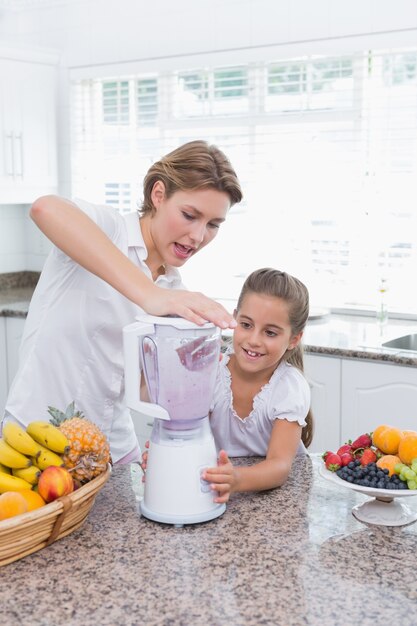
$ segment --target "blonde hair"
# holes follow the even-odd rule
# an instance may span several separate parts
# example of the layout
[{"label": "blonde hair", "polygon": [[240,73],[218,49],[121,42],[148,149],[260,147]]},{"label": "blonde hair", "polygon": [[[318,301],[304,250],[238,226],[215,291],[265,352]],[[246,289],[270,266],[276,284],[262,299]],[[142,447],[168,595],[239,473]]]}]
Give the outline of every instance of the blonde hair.
[{"label": "blonde hair", "polygon": [[[287,303],[292,335],[297,335],[304,330],[309,314],[309,293],[304,284],[298,279],[284,272],[270,268],[262,268],[251,273],[244,282],[237,304],[237,310],[239,310],[247,293],[263,294],[279,298]],[[300,341],[295,348],[287,350],[283,357],[284,360],[296,367],[302,372],[304,371],[303,354],[303,348]],[[302,430],[302,441],[307,448],[311,443],[313,436],[313,416],[310,408],[306,418],[306,425]]]},{"label": "blonde hair", "polygon": [[201,140],[197,140],[184,144],[163,157],[151,166],[144,179],[143,188],[144,199],[140,211],[142,215],[151,214],[155,211],[151,197],[152,189],[157,181],[162,181],[165,187],[166,198],[170,198],[177,190],[194,190],[208,188],[224,192],[229,196],[231,205],[238,203],[242,200],[242,191],[236,174],[229,160],[220,149]]}]

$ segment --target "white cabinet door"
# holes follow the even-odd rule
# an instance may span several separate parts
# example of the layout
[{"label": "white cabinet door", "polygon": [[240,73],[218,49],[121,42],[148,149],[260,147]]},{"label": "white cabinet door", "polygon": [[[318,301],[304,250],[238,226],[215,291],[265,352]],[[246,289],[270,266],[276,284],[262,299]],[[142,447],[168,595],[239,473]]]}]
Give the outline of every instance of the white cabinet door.
[{"label": "white cabinet door", "polygon": [[30,203],[39,195],[56,191],[57,185],[56,83],[56,70],[54,66],[41,63],[31,63],[20,60],[0,59],[0,136],[1,142],[0,169],[1,203]]},{"label": "white cabinet door", "polygon": [[417,429],[417,368],[393,365],[385,363],[375,363],[343,359],[342,364],[342,441],[356,437],[363,433],[373,431],[378,425],[385,424],[399,427],[403,429]]},{"label": "white cabinet door", "polygon": [[18,368],[19,356],[19,350],[24,327],[26,319],[15,317],[6,317],[6,340],[7,362],[7,373],[8,387],[9,389]]},{"label": "white cabinet door", "polygon": [[6,337],[6,325],[4,317],[0,317],[0,421],[1,421],[7,396],[8,387],[7,364]]},{"label": "white cabinet door", "polygon": [[318,356],[310,354],[304,354],[304,361],[305,375],[311,390],[311,405],[314,421],[314,435],[312,444],[309,449],[310,452],[323,452],[328,449],[333,450],[337,449],[340,443],[341,427],[340,421],[341,391],[341,359],[334,357]]}]

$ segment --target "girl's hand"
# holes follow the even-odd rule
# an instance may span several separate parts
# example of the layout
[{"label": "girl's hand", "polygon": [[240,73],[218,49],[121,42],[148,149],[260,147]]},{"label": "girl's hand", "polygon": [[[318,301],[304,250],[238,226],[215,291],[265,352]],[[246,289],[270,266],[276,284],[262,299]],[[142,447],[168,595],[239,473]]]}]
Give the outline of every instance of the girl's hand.
[{"label": "girl's hand", "polygon": [[149,441],[145,441],[145,446],[146,450],[142,453],[142,459],[140,463],[140,466],[143,472],[142,480],[143,484],[145,482],[146,474],[146,470],[148,457],[149,451],[148,453],[149,445]]},{"label": "girl's hand", "polygon": [[145,308],[148,313],[154,315],[177,315],[201,326],[208,321],[213,323],[221,329],[232,328],[236,328],[236,322],[232,315],[220,304],[201,293],[184,290],[170,290],[163,288],[155,287],[154,291],[147,299]]},{"label": "girl's hand", "polygon": [[214,502],[219,503],[224,503],[228,501],[231,494],[236,488],[238,480],[237,472],[225,451],[221,450],[219,454],[218,463],[218,467],[206,469],[202,477],[209,482],[212,490],[218,492],[218,496],[214,497]]}]

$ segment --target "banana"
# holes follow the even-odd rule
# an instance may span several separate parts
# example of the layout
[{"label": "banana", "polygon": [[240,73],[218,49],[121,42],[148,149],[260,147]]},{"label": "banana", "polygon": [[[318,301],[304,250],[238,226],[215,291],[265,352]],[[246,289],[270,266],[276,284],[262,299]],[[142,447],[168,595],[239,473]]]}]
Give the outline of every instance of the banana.
[{"label": "banana", "polygon": [[32,485],[25,480],[17,477],[0,472],[0,493],[4,493],[8,491],[20,491],[32,488]]},{"label": "banana", "polygon": [[12,468],[21,468],[28,467],[33,464],[30,459],[10,446],[4,439],[0,439],[0,462],[7,467]]},{"label": "banana", "polygon": [[50,466],[61,466],[64,464],[62,458],[57,454],[49,449],[46,448],[41,445],[42,449],[40,454],[37,458],[31,457],[32,463],[40,469],[43,470]]},{"label": "banana", "polygon": [[2,435],[5,441],[16,450],[28,456],[35,456],[39,455],[41,451],[41,446],[16,422],[8,421],[3,424]]},{"label": "banana", "polygon": [[23,479],[32,485],[36,485],[41,474],[41,470],[34,465],[27,468],[17,469],[12,469],[12,475],[19,478]]},{"label": "banana", "polygon": [[25,431],[37,442],[48,449],[59,454],[66,454],[69,450],[69,441],[59,429],[48,422],[42,421],[30,422]]},{"label": "banana", "polygon": [[0,463],[0,472],[7,473],[5,474],[9,474],[11,473],[11,469],[10,468],[5,466]]}]

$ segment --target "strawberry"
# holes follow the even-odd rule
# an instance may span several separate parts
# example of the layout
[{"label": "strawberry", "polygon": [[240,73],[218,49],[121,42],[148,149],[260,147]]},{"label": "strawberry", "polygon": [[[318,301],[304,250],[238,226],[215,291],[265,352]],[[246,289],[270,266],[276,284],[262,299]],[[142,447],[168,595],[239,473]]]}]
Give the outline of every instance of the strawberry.
[{"label": "strawberry", "polygon": [[375,448],[374,451],[376,455],[378,461],[383,455],[384,457],[384,454],[379,448]]},{"label": "strawberry", "polygon": [[331,454],[333,453],[329,451],[325,451],[322,455],[322,458],[325,463],[326,461],[327,457],[330,453]]},{"label": "strawberry", "polygon": [[345,453],[351,453],[352,450],[352,446],[349,444],[344,444],[337,450],[337,454],[341,456],[342,455]]},{"label": "strawberry", "polygon": [[348,451],[339,455],[341,459],[341,465],[342,467],[346,465],[352,461],[354,461],[354,457],[352,453],[353,452]]},{"label": "strawberry", "polygon": [[359,448],[369,448],[372,444],[372,439],[370,435],[366,433],[357,438],[351,445],[352,449],[355,450]]},{"label": "strawberry", "polygon": [[329,452],[331,453],[328,453],[326,458],[325,463],[327,469],[333,472],[337,471],[341,466],[341,457],[337,454],[333,453]]},{"label": "strawberry", "polygon": [[360,461],[361,465],[369,465],[367,464],[372,463],[376,462],[377,458],[377,457],[374,451],[370,448],[365,448],[361,457]]}]

